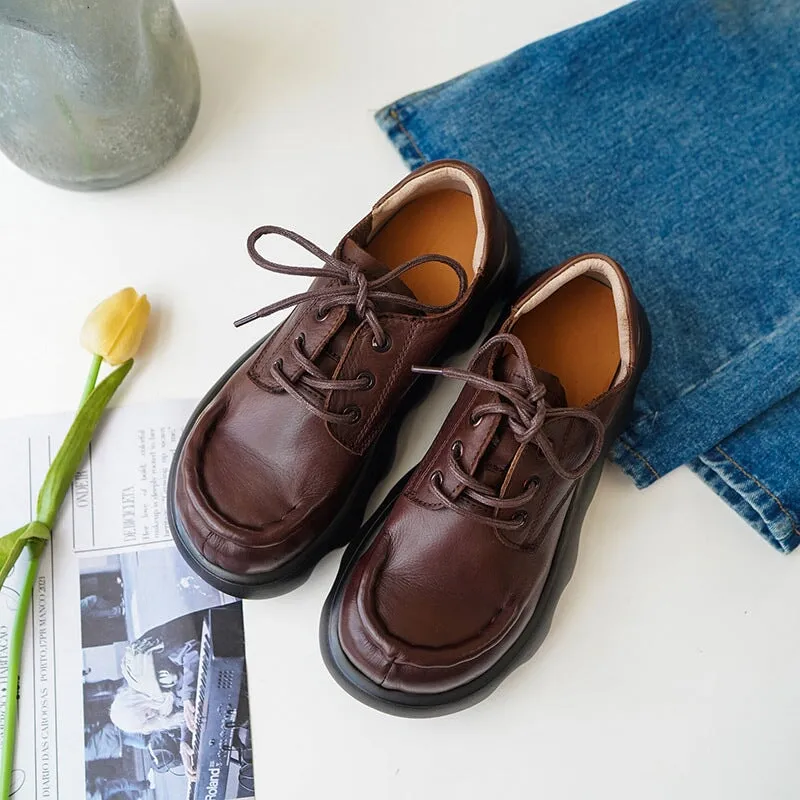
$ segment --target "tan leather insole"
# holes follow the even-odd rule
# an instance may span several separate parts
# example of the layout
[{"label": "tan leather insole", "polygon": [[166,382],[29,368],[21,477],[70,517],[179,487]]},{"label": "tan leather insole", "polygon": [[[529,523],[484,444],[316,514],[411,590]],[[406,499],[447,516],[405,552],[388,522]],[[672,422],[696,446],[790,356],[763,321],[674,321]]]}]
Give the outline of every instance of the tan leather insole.
[{"label": "tan leather insole", "polygon": [[[442,189],[422,196],[412,201],[393,216],[368,244],[367,251],[391,269],[425,253],[443,254],[458,261],[464,269],[469,283],[475,277],[472,265],[477,233],[477,224],[471,195],[452,189]],[[452,269],[442,264],[430,262],[410,270],[401,277],[420,302],[437,306],[450,304],[458,295],[458,277]]]},{"label": "tan leather insole", "polygon": [[531,364],[556,376],[564,387],[568,406],[584,406],[610,388],[620,364],[620,354],[616,311],[611,288],[587,276],[580,276],[566,284],[520,319],[513,327],[512,332],[524,343]]}]

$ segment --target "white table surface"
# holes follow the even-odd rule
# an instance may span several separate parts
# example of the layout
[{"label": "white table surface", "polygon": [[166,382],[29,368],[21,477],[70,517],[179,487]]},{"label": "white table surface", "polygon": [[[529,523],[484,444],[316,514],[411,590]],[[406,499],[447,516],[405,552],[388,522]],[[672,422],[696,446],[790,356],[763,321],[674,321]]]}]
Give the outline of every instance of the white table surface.
[{"label": "white table surface", "polygon": [[[515,672],[493,696],[468,712],[430,721],[394,719],[360,705],[336,686],[322,664],[317,643],[318,614],[337,567],[339,552],[327,557],[304,587],[282,598],[245,605],[259,798],[414,798],[702,798],[796,800],[800,795],[800,562],[776,553],[685,468],[639,493],[616,468],[608,467],[585,524],[578,567],[556,614],[551,633],[534,660]],[[73,341],[87,310],[101,297],[129,283],[150,294],[156,312],[142,357],[121,398],[126,403],[169,396],[198,396],[271,321],[234,330],[232,319],[302,288],[302,280],[264,274],[245,257],[244,238],[257,224],[281,223],[329,248],[406,169],[372,119],[372,112],[407,92],[429,86],[526,43],[621,5],[613,0],[492,0],[406,0],[401,3],[310,0],[183,0],[181,9],[197,49],[203,80],[203,103],[197,127],[184,150],[167,169],[134,186],[104,194],[74,194],[40,184],[0,158],[0,262],[5,285],[0,293],[0,417],[71,408],[82,384],[88,359]],[[458,389],[442,385],[405,426],[393,480],[421,456]]]}]

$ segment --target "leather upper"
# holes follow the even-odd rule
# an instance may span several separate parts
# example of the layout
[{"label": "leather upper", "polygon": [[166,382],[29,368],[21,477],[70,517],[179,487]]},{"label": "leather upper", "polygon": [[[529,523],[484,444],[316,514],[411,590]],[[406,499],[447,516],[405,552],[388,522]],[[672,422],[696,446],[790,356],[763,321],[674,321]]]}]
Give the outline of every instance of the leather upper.
[{"label": "leather upper", "polygon": [[[571,502],[582,478],[562,478],[534,444],[520,444],[503,415],[475,415],[476,408],[502,400],[497,394],[466,385],[432,445],[393,504],[372,543],[345,579],[339,606],[338,633],[343,650],[354,666],[380,687],[414,693],[438,693],[464,685],[489,670],[515,642],[537,608]],[[604,259],[619,276],[632,351],[626,374],[586,408],[602,422],[603,450],[617,433],[638,380],[641,334],[636,302],[623,272],[613,261]],[[592,452],[594,431],[584,420],[556,414],[545,420],[542,430],[563,470],[580,465]],[[454,453],[463,470],[503,498],[522,496],[536,483],[531,499],[517,508],[492,511],[473,501],[448,464]],[[502,345],[477,356],[470,370],[523,388],[518,354],[503,349]],[[569,273],[578,258],[546,274],[518,298],[498,332],[511,334],[518,311],[551,281]],[[537,369],[532,370],[547,410],[563,409],[567,400],[557,377]],[[466,515],[443,504],[441,494],[472,512]],[[518,522],[517,528],[498,527],[497,520]]]},{"label": "leather upper", "polygon": [[[386,348],[376,348],[374,329],[345,305],[321,312],[314,300],[302,301],[250,357],[233,371],[196,420],[178,457],[175,503],[184,529],[202,555],[215,565],[237,574],[264,573],[283,565],[302,552],[325,530],[347,497],[368,454],[414,381],[411,364],[429,364],[455,335],[460,324],[498,271],[507,247],[505,224],[485,181],[477,171],[458,162],[435,162],[411,174],[380,201],[376,207],[430,171],[445,169],[466,173],[478,190],[486,235],[475,276],[458,302],[446,311],[427,313],[376,300],[375,315],[388,340]],[[296,382],[304,370],[292,351],[296,346],[329,379],[367,383],[351,390],[318,392],[297,388],[336,420],[318,417],[284,389],[275,378],[276,364],[287,381]],[[366,251],[374,223],[372,211],[344,237],[332,256],[371,279],[389,270]],[[409,296],[410,291],[398,278],[381,290]],[[310,291],[329,288],[337,281],[325,276],[314,281]]]}]

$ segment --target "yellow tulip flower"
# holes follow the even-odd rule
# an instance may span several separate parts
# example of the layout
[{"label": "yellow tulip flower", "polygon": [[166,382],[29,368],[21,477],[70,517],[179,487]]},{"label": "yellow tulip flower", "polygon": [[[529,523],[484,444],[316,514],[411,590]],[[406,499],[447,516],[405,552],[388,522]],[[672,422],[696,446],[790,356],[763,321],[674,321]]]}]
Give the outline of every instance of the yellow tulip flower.
[{"label": "yellow tulip flower", "polygon": [[128,287],[103,300],[88,316],[81,331],[80,342],[83,347],[113,366],[121,364],[134,356],[139,349],[150,314],[150,305],[146,295],[139,295],[133,288]]},{"label": "yellow tulip flower", "polygon": [[[93,354],[90,369],[76,415],[62,443],[50,464],[37,497],[35,511],[30,522],[0,538],[0,589],[5,588],[5,583],[24,551],[28,552],[28,562],[21,587],[15,587],[15,596],[25,598],[31,595],[43,551],[52,534],[57,515],[88,449],[106,407],[133,366],[133,358],[141,343],[150,312],[150,305],[145,295],[139,295],[133,288],[126,288],[106,299],[92,311],[84,324],[80,338],[81,344]],[[0,677],[0,797],[9,798],[13,765],[17,717],[17,689],[29,602],[17,603],[13,626],[6,638],[5,670]],[[106,378],[97,384],[103,360],[115,367]]]}]

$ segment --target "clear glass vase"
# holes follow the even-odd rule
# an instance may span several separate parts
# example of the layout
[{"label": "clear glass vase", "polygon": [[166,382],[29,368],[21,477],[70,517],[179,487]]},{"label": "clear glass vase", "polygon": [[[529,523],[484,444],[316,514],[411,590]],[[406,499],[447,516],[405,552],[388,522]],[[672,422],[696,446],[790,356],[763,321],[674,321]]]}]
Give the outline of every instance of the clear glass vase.
[{"label": "clear glass vase", "polygon": [[0,149],[21,168],[42,180],[70,189],[108,189],[132,182],[158,169],[178,151],[190,133],[199,109],[200,83],[196,59],[184,26],[171,0],[0,0]]}]

